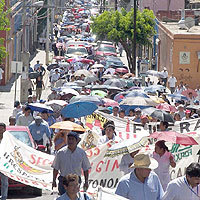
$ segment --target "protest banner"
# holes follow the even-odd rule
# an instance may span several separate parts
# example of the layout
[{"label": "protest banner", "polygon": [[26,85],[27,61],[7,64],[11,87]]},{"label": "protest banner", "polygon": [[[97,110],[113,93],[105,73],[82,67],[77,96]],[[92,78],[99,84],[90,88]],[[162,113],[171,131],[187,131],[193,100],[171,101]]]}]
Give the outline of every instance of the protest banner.
[{"label": "protest banner", "polygon": [[38,151],[27,145],[17,139],[10,133],[6,131],[0,145],[0,171],[4,174],[10,178],[22,183],[28,185],[42,189],[51,190],[52,184],[52,176],[53,172],[51,166],[54,156]]},{"label": "protest banner", "polygon": [[121,161],[121,156],[115,157],[116,158],[104,157],[104,156],[107,150],[111,145],[110,143],[107,143],[100,146],[91,149],[86,151],[88,157],[90,161],[92,167],[89,173],[89,189],[88,191],[94,192],[94,190],[98,188],[99,185],[103,187],[110,188],[114,189],[122,176],[123,173],[119,170],[119,165]]}]

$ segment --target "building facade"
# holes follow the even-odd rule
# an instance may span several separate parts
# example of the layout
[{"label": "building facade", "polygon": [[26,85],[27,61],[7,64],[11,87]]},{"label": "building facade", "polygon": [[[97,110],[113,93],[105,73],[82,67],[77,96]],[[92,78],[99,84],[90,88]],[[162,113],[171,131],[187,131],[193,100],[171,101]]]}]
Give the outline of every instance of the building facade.
[{"label": "building facade", "polygon": [[189,31],[185,30],[180,30],[177,23],[166,23],[160,22],[158,26],[158,65],[160,72],[165,66],[170,74],[174,73],[175,77],[177,78],[178,82],[183,81],[184,84],[188,84],[190,88],[196,89],[197,84],[200,84],[200,44],[199,46],[200,40],[200,26],[193,26]]}]

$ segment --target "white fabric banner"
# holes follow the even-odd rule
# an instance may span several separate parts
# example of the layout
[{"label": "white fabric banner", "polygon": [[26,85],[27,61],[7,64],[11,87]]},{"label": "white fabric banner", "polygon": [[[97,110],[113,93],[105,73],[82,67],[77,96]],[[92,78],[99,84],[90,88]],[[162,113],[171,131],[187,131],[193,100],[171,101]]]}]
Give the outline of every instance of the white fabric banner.
[{"label": "white fabric banner", "polygon": [[0,171],[4,174],[10,178],[22,183],[42,189],[51,190],[53,173],[51,166],[54,156],[38,151],[28,146],[14,137],[12,134],[6,131],[1,142],[0,147]]}]

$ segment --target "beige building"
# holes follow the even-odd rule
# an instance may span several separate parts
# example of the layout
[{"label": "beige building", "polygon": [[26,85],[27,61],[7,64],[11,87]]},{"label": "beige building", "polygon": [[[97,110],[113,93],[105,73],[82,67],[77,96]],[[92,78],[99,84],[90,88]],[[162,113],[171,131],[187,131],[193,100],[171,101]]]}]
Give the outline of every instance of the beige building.
[{"label": "beige building", "polygon": [[181,81],[185,83],[189,84],[189,87],[195,89],[198,83],[200,85],[200,26],[193,26],[189,31],[185,30],[180,30],[177,22],[175,23],[166,23],[160,22],[158,28],[158,37],[157,41],[158,63],[158,69],[161,71],[166,66],[170,76],[173,72],[179,83]]}]

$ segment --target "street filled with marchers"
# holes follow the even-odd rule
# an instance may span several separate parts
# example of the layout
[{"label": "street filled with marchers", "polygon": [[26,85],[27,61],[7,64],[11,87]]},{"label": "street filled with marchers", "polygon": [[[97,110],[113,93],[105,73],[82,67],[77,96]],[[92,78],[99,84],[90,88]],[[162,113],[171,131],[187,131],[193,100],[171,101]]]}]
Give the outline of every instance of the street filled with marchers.
[{"label": "street filled with marchers", "polygon": [[[21,64],[17,58],[14,66],[15,74],[15,98],[13,111],[9,116],[9,124],[4,123],[0,119],[0,158],[1,200],[9,199],[9,190],[17,190],[28,191],[35,195],[41,196],[44,190],[51,191],[54,198],[58,200],[120,199],[141,200],[200,200],[200,145],[200,82],[196,82],[195,77],[192,83],[190,78],[186,79],[179,75],[179,71],[184,71],[183,67],[193,61],[188,50],[184,45],[184,50],[180,50],[180,67],[178,72],[169,62],[163,65],[163,59],[160,55],[166,50],[157,46],[164,41],[159,37],[157,20],[153,9],[143,9],[139,4],[129,11],[125,8],[118,9],[116,2],[114,6],[107,7],[105,2],[83,0],[65,1],[62,8],[55,18],[49,10],[57,8],[40,1],[23,7],[24,13],[29,8],[33,8],[39,13],[36,9],[46,8],[47,12],[38,17],[38,21],[46,15],[47,19],[47,25],[37,39],[37,46],[34,63],[30,61],[26,72],[25,68],[27,60],[22,62],[22,72],[18,72]],[[3,0],[0,7],[5,24],[1,27],[0,17],[0,31],[9,32],[8,12],[3,8],[7,5]],[[0,80],[3,85],[7,76],[8,70],[5,65],[1,65],[0,72]],[[0,47],[0,60],[3,64],[5,58],[11,53]],[[17,89],[18,74],[21,79],[21,93],[23,97],[18,100]],[[46,56],[46,63],[36,58],[38,51],[42,56],[45,50]],[[25,15],[23,36],[28,29]],[[186,21],[187,32],[193,26]],[[185,30],[182,26],[183,21],[179,22],[180,30]],[[13,103],[9,98],[5,101],[11,101],[9,106],[13,108]],[[22,40],[23,58],[25,51]],[[49,24],[49,16],[51,16],[51,28]],[[193,70],[187,67],[187,73]],[[0,86],[2,91],[5,86]]]}]

